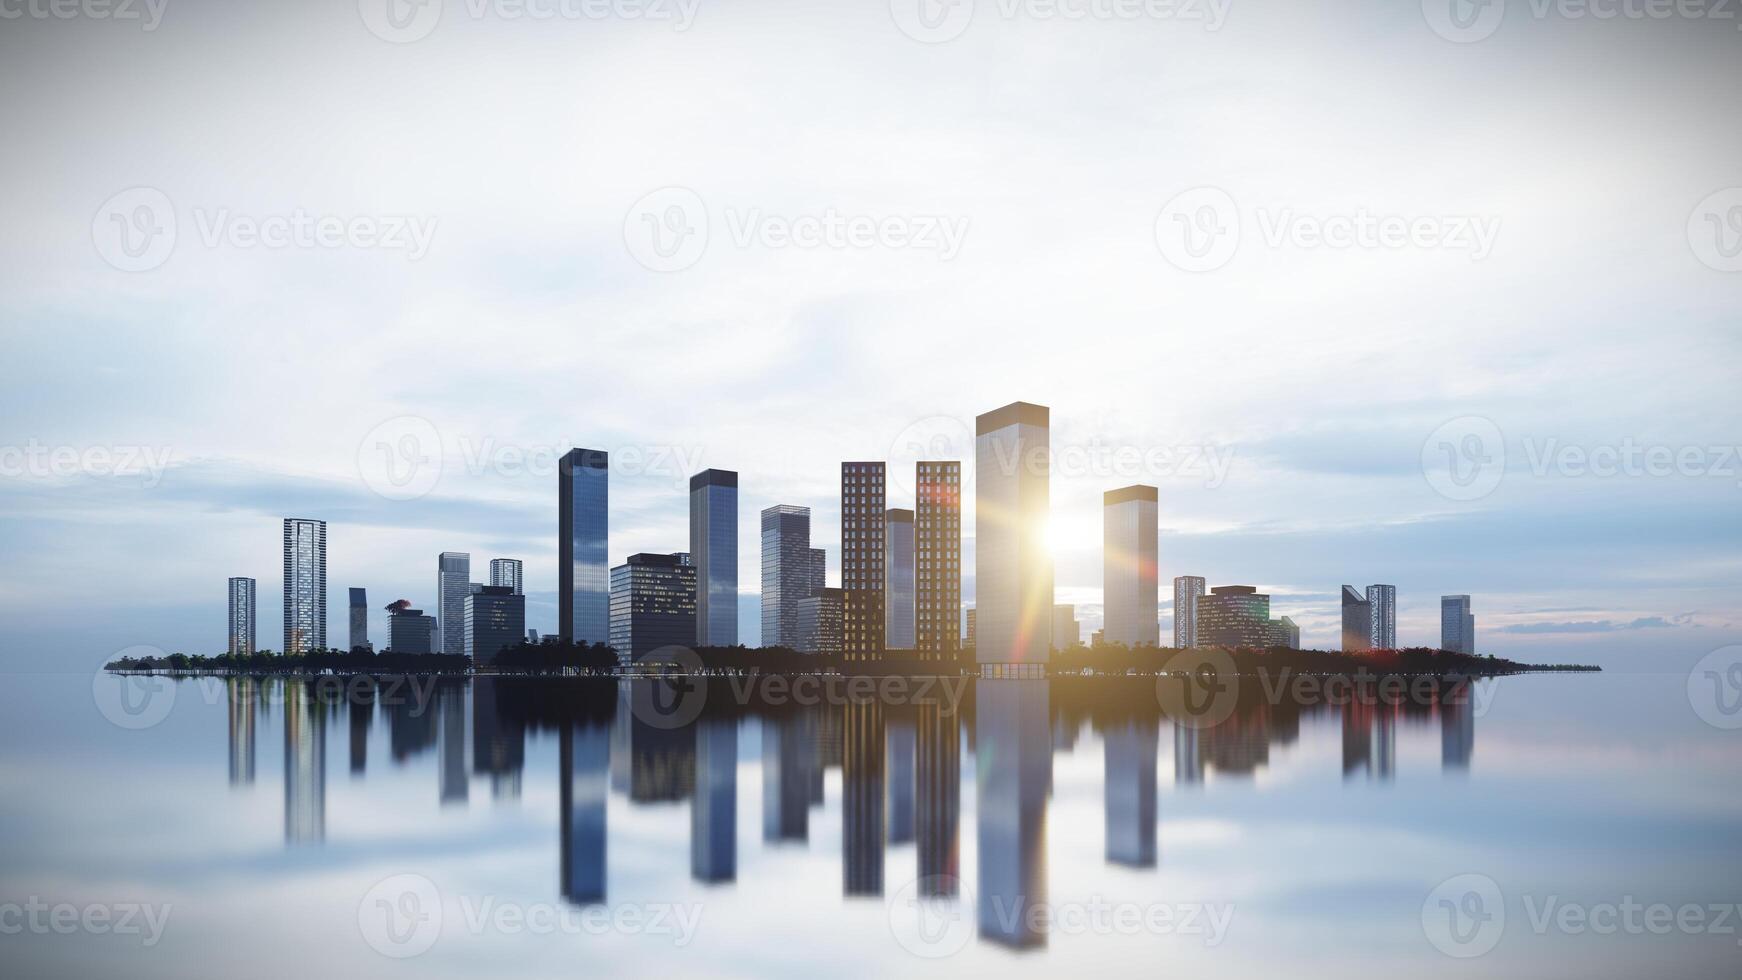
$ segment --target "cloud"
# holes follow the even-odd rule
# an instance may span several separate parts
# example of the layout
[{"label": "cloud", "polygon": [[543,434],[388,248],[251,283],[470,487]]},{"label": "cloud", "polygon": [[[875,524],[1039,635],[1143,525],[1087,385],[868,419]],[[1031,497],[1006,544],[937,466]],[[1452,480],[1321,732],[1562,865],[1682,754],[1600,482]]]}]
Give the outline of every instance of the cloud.
[{"label": "cloud", "polygon": [[1612,633],[1648,629],[1669,628],[1673,625],[1662,616],[1651,616],[1620,623],[1610,620],[1567,622],[1542,622],[1509,625],[1500,629],[1501,633],[1516,634]]}]

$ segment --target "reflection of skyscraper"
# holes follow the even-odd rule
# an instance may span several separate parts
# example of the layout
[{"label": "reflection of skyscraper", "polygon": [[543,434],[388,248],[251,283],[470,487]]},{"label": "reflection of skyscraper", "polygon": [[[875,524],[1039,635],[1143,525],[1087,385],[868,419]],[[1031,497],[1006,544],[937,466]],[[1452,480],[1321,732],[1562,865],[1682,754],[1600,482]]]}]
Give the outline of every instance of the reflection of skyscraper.
[{"label": "reflection of skyscraper", "polygon": [[1033,914],[1046,906],[1045,845],[1046,805],[1052,777],[1049,682],[1043,679],[1007,680],[979,680],[976,697],[978,888],[978,919],[980,936],[1016,948],[1043,945],[1046,940],[1044,918]]},{"label": "reflection of skyscraper", "polygon": [[522,560],[497,558],[490,561],[489,570],[490,586],[510,588],[512,595],[524,595],[524,568]]},{"label": "reflection of skyscraper", "polygon": [[1442,595],[1441,603],[1442,625],[1440,646],[1442,650],[1473,655],[1475,651],[1474,618],[1471,612],[1471,595]]},{"label": "reflection of skyscraper", "polygon": [[887,838],[890,844],[912,843],[915,839],[916,731],[911,717],[896,717],[889,720],[886,727],[887,808],[886,813]]},{"label": "reflection of skyscraper", "polygon": [[876,699],[863,701],[850,699],[845,706],[842,783],[842,834],[844,894],[848,896],[879,896],[883,894],[885,791],[885,735],[882,702]]},{"label": "reflection of skyscraper", "polygon": [[777,505],[761,511],[761,645],[798,649],[798,603],[809,595],[813,582],[813,561],[810,545],[810,511],[807,506]]},{"label": "reflection of skyscraper", "polygon": [[696,788],[691,803],[691,874],[696,880],[704,882],[729,882],[735,879],[737,732],[736,720],[714,717],[698,720],[696,735]]},{"label": "reflection of skyscraper", "polygon": [[1045,535],[1049,514],[1049,411],[1046,407],[1017,402],[978,417],[976,449],[976,560],[977,660],[984,676],[1042,676],[1050,657],[1053,586],[1052,562]]},{"label": "reflection of skyscraper", "polygon": [[735,646],[738,642],[738,473],[710,468],[693,476],[690,481],[690,552],[696,571],[696,634],[693,642],[698,646]]},{"label": "reflection of skyscraper", "polygon": [[928,897],[957,895],[959,889],[960,719],[955,710],[934,702],[919,704],[916,746],[916,812],[918,861],[921,895]]},{"label": "reflection of skyscraper", "polygon": [[676,687],[692,683],[685,678],[620,680],[612,773],[613,785],[626,793],[633,804],[677,802],[690,798],[695,788],[696,732],[693,724],[677,728],[658,727],[643,721],[632,707],[636,704],[664,704],[689,695],[678,692]]},{"label": "reflection of skyscraper", "polygon": [[1341,595],[1342,651],[1347,652],[1363,652],[1372,649],[1372,605],[1362,593],[1356,591],[1352,586],[1343,585]]},{"label": "reflection of skyscraper", "polygon": [[961,528],[960,524],[961,468],[960,461],[919,461],[916,465],[916,507],[915,512],[916,584],[915,599],[916,613],[915,644],[922,660],[952,659],[961,642]]},{"label": "reflection of skyscraper", "polygon": [[1174,741],[1175,781],[1176,785],[1192,785],[1201,784],[1204,779],[1204,773],[1199,732],[1197,728],[1182,724],[1176,721],[1174,725]]},{"label": "reflection of skyscraper", "polygon": [[1446,692],[1439,705],[1441,714],[1442,770],[1467,771],[1470,767],[1474,743],[1474,715],[1471,699],[1475,693],[1475,681],[1465,681]]},{"label": "reflection of skyscraper", "polygon": [[1157,512],[1158,493],[1156,487],[1136,485],[1104,493],[1104,591],[1105,613],[1104,641],[1132,646],[1159,646],[1157,549],[1158,543]]},{"label": "reflection of skyscraper", "polygon": [[884,609],[885,646],[892,650],[913,650],[916,643],[916,557],[914,512],[906,509],[888,509],[885,516],[885,558]]},{"label": "reflection of skyscraper", "polygon": [[1387,650],[1396,649],[1395,599],[1396,595],[1395,585],[1376,584],[1367,586],[1366,600],[1370,608],[1370,644],[1373,649]]},{"label": "reflection of skyscraper", "polygon": [[523,722],[506,719],[502,716],[497,694],[498,681],[493,677],[476,677],[472,684],[473,772],[491,777],[492,795],[499,799],[519,797],[523,766],[525,731]]},{"label": "reflection of skyscraper", "polygon": [[885,462],[842,462],[841,467],[841,566],[843,597],[843,655],[849,662],[877,659],[886,648],[885,619],[886,531]]},{"label": "reflection of skyscraper", "polygon": [[371,649],[368,638],[368,615],[366,589],[353,587],[349,589],[349,643],[347,650]]},{"label": "reflection of skyscraper", "polygon": [[1182,649],[1192,648],[1198,646],[1197,599],[1205,594],[1206,580],[1198,576],[1179,576],[1174,579],[1174,600],[1173,604],[1174,626],[1174,647]]},{"label": "reflection of skyscraper", "polygon": [[470,589],[470,561],[468,553],[444,552],[438,556],[437,623],[438,633],[436,651],[457,657],[465,653],[464,604]]},{"label": "reflection of skyscraper", "polygon": [[253,678],[242,677],[227,679],[229,714],[229,781],[231,785],[251,785],[255,779],[255,724],[257,700],[257,683]]},{"label": "reflection of skyscraper", "polygon": [[438,699],[440,718],[439,763],[439,797],[442,804],[465,803],[469,795],[468,756],[467,745],[466,692],[462,684],[446,684],[438,689]]},{"label": "reflection of skyscraper", "polygon": [[582,644],[609,643],[608,516],[609,455],[605,451],[573,449],[559,462],[559,632],[563,641]]},{"label": "reflection of skyscraper", "polygon": [[762,722],[763,839],[767,842],[804,841],[808,839],[808,814],[813,773],[821,773],[817,763],[815,735],[810,713],[800,713],[781,718],[767,717]]},{"label": "reflection of skyscraper", "polygon": [[326,521],[286,518],[283,522],[283,644],[281,652],[285,654],[300,654],[327,648],[326,625]]},{"label": "reflection of skyscraper", "polygon": [[606,858],[608,775],[611,747],[609,730],[602,725],[563,727],[559,747],[560,833],[561,889],[565,900],[578,904],[603,903],[606,897]]},{"label": "reflection of skyscraper", "polygon": [[228,653],[232,656],[251,656],[256,651],[256,631],[257,583],[255,579],[243,577],[233,577],[228,580]]},{"label": "reflection of skyscraper", "polygon": [[366,773],[368,752],[368,737],[372,722],[376,701],[374,684],[352,690],[348,696],[349,756],[349,772],[353,778],[360,778]]},{"label": "reflection of skyscraper", "polygon": [[284,796],[286,841],[290,843],[314,843],[324,840],[325,768],[324,718],[321,708],[302,680],[286,680],[284,701],[285,733],[284,766],[285,781]]},{"label": "reflection of skyscraper", "polygon": [[1156,863],[1157,784],[1156,780],[1158,733],[1155,721],[1133,719],[1115,725],[1104,733],[1104,762],[1105,840],[1106,858],[1109,862],[1135,867],[1153,867]]}]

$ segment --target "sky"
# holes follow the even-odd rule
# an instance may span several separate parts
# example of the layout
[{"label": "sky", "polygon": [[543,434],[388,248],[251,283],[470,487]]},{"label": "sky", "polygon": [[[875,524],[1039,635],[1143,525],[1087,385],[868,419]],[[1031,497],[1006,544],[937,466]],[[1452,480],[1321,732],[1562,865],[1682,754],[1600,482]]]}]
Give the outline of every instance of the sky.
[{"label": "sky", "polygon": [[[687,547],[687,476],[705,466],[740,472],[740,636],[757,642],[758,511],[776,503],[808,505],[838,584],[839,461],[890,459],[890,507],[910,507],[916,446],[970,460],[974,416],[1019,399],[1051,407],[1057,601],[1077,605],[1085,633],[1101,625],[1101,493],[1138,482],[1160,488],[1160,574],[1261,587],[1312,648],[1337,644],[1340,585],[1395,584],[1400,644],[1437,644],[1439,595],[1472,594],[1480,653],[1674,672],[1741,638],[1742,126],[1742,22],[1724,7],[1703,16],[1596,16],[1616,5],[1353,3],[1322,9],[1273,0],[1140,4],[1011,0],[815,3],[745,0],[574,3],[459,0],[390,9],[381,1],[0,3],[0,215],[0,418],[0,671],[86,670],[130,647],[221,653],[228,576],[258,578],[261,646],[279,646],[280,519],[329,521],[329,638],[341,636],[346,588],[368,588],[378,647],[392,599],[433,609],[439,551],[526,561],[530,628],[555,629],[556,456],[573,445],[612,452],[611,558]],[[964,602],[973,601],[971,505],[965,514]]]}]

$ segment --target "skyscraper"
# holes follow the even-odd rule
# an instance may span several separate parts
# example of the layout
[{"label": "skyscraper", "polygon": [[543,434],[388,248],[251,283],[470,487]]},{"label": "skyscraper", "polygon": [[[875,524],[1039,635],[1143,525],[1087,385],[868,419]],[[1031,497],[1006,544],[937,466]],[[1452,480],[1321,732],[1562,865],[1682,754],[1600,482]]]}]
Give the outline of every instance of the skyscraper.
[{"label": "skyscraper", "polygon": [[516,559],[497,558],[490,561],[489,570],[490,586],[509,588],[514,595],[524,595],[524,582],[523,561]]},{"label": "skyscraper", "polygon": [[805,653],[841,654],[842,650],[843,595],[841,589],[824,588],[815,595],[803,599],[798,603],[797,626],[797,639],[792,648]]},{"label": "skyscraper", "polygon": [[1356,591],[1352,586],[1343,585],[1341,596],[1342,651],[1347,652],[1364,652],[1372,648],[1372,605],[1362,593]]},{"label": "skyscraper", "polygon": [[256,650],[256,631],[257,583],[254,578],[232,577],[228,581],[228,651],[231,656],[251,656]]},{"label": "skyscraper", "polygon": [[820,594],[826,586],[827,564],[826,549],[820,548],[810,548],[809,553],[809,580],[806,590],[806,596],[814,596]]},{"label": "skyscraper", "polygon": [[915,645],[922,660],[950,659],[961,645],[961,463],[957,461],[919,461],[916,465],[915,547],[916,551]]},{"label": "skyscraper", "polygon": [[463,652],[475,666],[492,664],[503,649],[520,645],[525,638],[525,597],[514,593],[510,586],[471,586],[463,606]]},{"label": "skyscraper", "polygon": [[1370,609],[1369,643],[1373,649],[1387,650],[1396,649],[1395,602],[1396,586],[1381,584],[1367,586],[1366,599]]},{"label": "skyscraper", "polygon": [[984,676],[1005,677],[1043,676],[1050,655],[1053,572],[1045,534],[1049,513],[1049,411],[1046,407],[1018,402],[979,416],[976,425],[976,558],[977,660]]},{"label": "skyscraper", "polygon": [[695,641],[697,609],[697,575],[689,554],[643,554],[630,555],[627,562],[611,570],[610,614],[610,641],[621,663],[627,663],[665,647],[689,647]]},{"label": "skyscraper", "polygon": [[1054,652],[1067,650],[1080,643],[1080,624],[1076,617],[1074,605],[1058,604],[1053,606],[1051,644]]},{"label": "skyscraper", "polygon": [[609,453],[597,450],[573,449],[559,462],[559,634],[564,641],[581,644],[608,643],[610,638],[608,523]]},{"label": "skyscraper", "polygon": [[470,559],[468,553],[444,552],[438,556],[438,576],[437,593],[438,651],[450,655],[462,655],[465,651],[464,606],[470,588]]},{"label": "skyscraper", "polygon": [[286,518],[283,522],[283,653],[287,655],[327,649],[326,620],[326,521]]},{"label": "skyscraper", "polygon": [[965,635],[964,644],[966,648],[977,649],[977,617],[975,608],[970,607],[965,612]]},{"label": "skyscraper", "polygon": [[1137,485],[1104,493],[1104,567],[1105,641],[1133,646],[1159,646],[1157,547],[1158,540],[1157,511],[1158,492],[1156,487]]},{"label": "skyscraper", "polygon": [[393,653],[412,654],[428,654],[436,651],[435,640],[438,633],[437,622],[434,617],[427,616],[421,609],[412,608],[408,600],[401,599],[386,607],[389,614],[389,648]]},{"label": "skyscraper", "polygon": [[916,643],[916,557],[914,511],[902,509],[888,509],[885,518],[885,578],[884,599],[885,647],[892,650],[913,650]]},{"label": "skyscraper", "polygon": [[886,649],[885,619],[886,531],[885,462],[842,462],[841,467],[841,528],[843,608],[843,654],[848,661],[875,659]]},{"label": "skyscraper", "polygon": [[1471,609],[1471,596],[1465,594],[1441,596],[1442,625],[1440,646],[1443,650],[1471,655],[1475,654],[1475,630],[1474,619]]},{"label": "skyscraper", "polygon": [[1249,586],[1224,586],[1211,589],[1210,594],[1196,598],[1197,621],[1196,628],[1197,645],[1207,647],[1264,649],[1272,645],[1276,636],[1269,615],[1270,597]]},{"label": "skyscraper", "polygon": [[366,592],[364,588],[349,588],[349,643],[348,650],[371,649],[368,637],[368,616]]},{"label": "skyscraper", "polygon": [[698,646],[734,646],[738,643],[737,612],[738,548],[738,474],[733,471],[710,469],[694,475],[690,481],[690,550],[696,573],[696,636],[693,642]]},{"label": "skyscraper", "polygon": [[777,505],[761,511],[761,645],[798,649],[798,602],[809,595],[813,582],[814,560],[810,546],[810,511],[807,506]]},{"label": "skyscraper", "polygon": [[1179,576],[1174,579],[1174,648],[1187,649],[1198,645],[1197,609],[1196,605],[1197,599],[1205,594],[1206,580],[1197,576]]}]

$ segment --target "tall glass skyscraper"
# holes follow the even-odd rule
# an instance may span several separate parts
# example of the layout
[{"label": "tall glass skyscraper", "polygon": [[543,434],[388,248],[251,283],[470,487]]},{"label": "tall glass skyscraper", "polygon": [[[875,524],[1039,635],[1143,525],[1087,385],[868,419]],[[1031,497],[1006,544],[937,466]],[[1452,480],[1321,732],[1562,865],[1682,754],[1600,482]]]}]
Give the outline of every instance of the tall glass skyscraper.
[{"label": "tall glass skyscraper", "polygon": [[915,527],[913,510],[888,509],[885,520],[885,564],[886,570],[884,595],[885,621],[885,647],[892,650],[913,650],[916,643],[916,626]]},{"label": "tall glass skyscraper", "polygon": [[1395,604],[1396,586],[1381,584],[1375,584],[1367,587],[1366,600],[1370,608],[1370,644],[1373,649],[1386,650],[1396,649]]},{"label": "tall glass skyscraper", "polygon": [[583,644],[610,643],[610,614],[608,544],[608,500],[609,456],[605,451],[573,449],[559,462],[559,632],[564,641]]},{"label": "tall glass skyscraper", "polygon": [[810,543],[810,511],[807,506],[777,505],[761,511],[761,645],[799,649],[798,603],[812,594],[815,562]]},{"label": "tall glass skyscraper", "polygon": [[327,649],[326,618],[326,521],[287,518],[283,520],[283,653],[289,655]]},{"label": "tall glass skyscraper", "polygon": [[1441,649],[1452,652],[1474,655],[1476,651],[1474,618],[1471,609],[1471,596],[1464,594],[1442,596],[1441,603],[1442,620]]},{"label": "tall glass skyscraper", "polygon": [[922,659],[940,659],[955,652],[961,645],[961,463],[957,461],[920,461],[916,463],[916,646]]},{"label": "tall glass skyscraper", "polygon": [[525,596],[515,594],[510,587],[477,585],[471,588],[464,602],[462,631],[463,653],[470,658],[475,666],[492,664],[503,649],[517,646],[525,641]]},{"label": "tall glass skyscraper", "polygon": [[1104,493],[1104,641],[1132,646],[1159,646],[1157,547],[1158,543],[1157,509],[1158,492],[1156,487],[1137,485]]},{"label": "tall glass skyscraper", "polygon": [[976,427],[976,564],[977,660],[985,677],[1042,677],[1050,656],[1053,595],[1053,569],[1045,533],[1050,510],[1050,413],[1047,407],[1018,402],[979,416]]},{"label": "tall glass skyscraper", "polygon": [[470,589],[470,558],[468,553],[442,552],[438,558],[437,614],[439,634],[438,651],[450,655],[462,655],[465,651],[464,606]]},{"label": "tall glass skyscraper", "polygon": [[349,643],[348,650],[370,647],[368,636],[368,614],[366,592],[364,588],[349,588]]},{"label": "tall glass skyscraper", "polygon": [[256,649],[256,631],[257,583],[254,578],[233,577],[228,580],[228,653],[233,656],[252,655]]},{"label": "tall glass skyscraper", "polygon": [[885,624],[886,527],[885,462],[842,462],[841,467],[841,562],[843,597],[843,653],[847,661],[876,659],[886,647]]},{"label": "tall glass skyscraper", "polygon": [[690,482],[690,552],[696,573],[696,635],[693,642],[698,646],[735,646],[738,642],[737,590],[738,576],[738,473],[710,468],[693,476]]},{"label": "tall glass skyscraper", "polygon": [[490,586],[509,588],[514,595],[524,595],[524,584],[523,561],[515,559],[498,558],[490,560]]},{"label": "tall glass skyscraper", "polygon": [[1343,585],[1341,595],[1341,613],[1342,651],[1347,652],[1363,652],[1372,648],[1372,606],[1364,594],[1355,590],[1352,586]]},{"label": "tall glass skyscraper", "polygon": [[1197,598],[1205,595],[1206,579],[1198,576],[1178,576],[1174,580],[1174,648],[1187,649],[1198,646],[1198,632],[1196,608]]},{"label": "tall glass skyscraper", "polygon": [[620,661],[626,663],[666,647],[692,645],[696,632],[696,570],[688,553],[631,555],[626,563],[611,569],[610,619],[611,641]]}]

